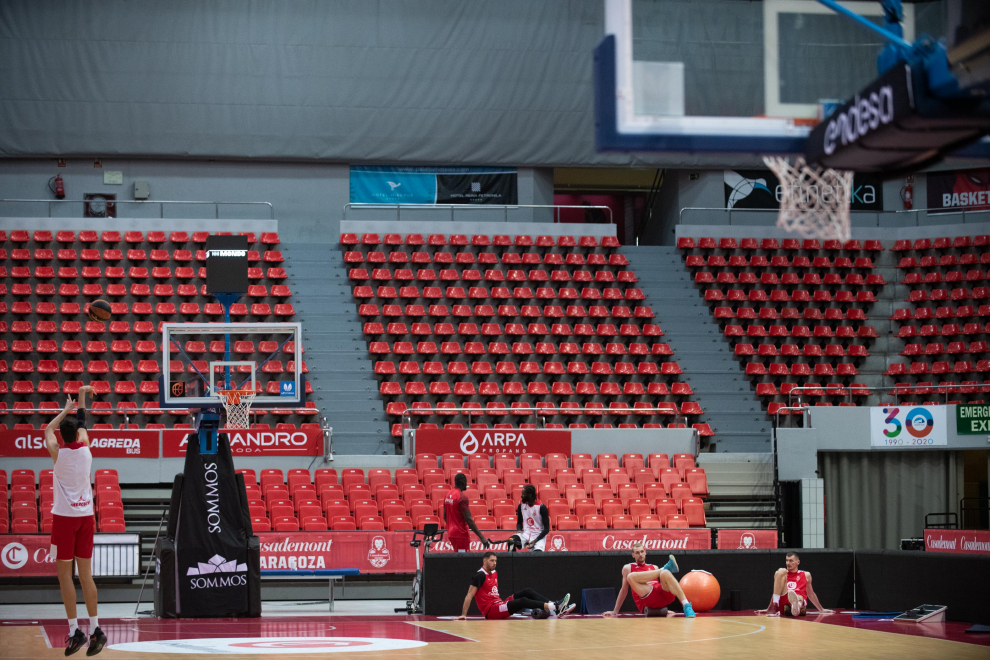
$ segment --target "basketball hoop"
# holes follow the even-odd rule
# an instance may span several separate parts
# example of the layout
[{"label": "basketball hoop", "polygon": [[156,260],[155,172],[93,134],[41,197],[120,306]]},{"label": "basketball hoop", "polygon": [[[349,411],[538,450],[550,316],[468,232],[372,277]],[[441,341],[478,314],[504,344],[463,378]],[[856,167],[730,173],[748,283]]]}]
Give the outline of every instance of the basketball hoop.
[{"label": "basketball hoop", "polygon": [[807,165],[803,157],[798,157],[792,166],[785,158],[766,156],[763,160],[779,179],[782,191],[777,227],[789,232],[797,232],[807,238],[847,241],[851,239],[850,216],[851,188],[854,172],[820,168]]},{"label": "basketball hoop", "polygon": [[218,393],[221,397],[227,416],[225,427],[229,428],[244,429],[249,428],[249,416],[252,403],[256,395],[256,391],[234,389],[236,390],[218,390]]}]

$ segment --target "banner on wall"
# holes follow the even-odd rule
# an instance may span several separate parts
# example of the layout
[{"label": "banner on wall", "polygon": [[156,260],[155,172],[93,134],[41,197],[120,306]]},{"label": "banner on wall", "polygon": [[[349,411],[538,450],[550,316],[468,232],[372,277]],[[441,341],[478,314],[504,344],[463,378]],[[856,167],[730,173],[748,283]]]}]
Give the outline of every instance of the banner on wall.
[{"label": "banner on wall", "polygon": [[[769,170],[724,170],[725,208],[730,209],[778,209],[782,198],[783,190],[777,177]],[[853,182],[850,209],[854,211],[883,211],[883,180],[875,175],[855,173]]]},{"label": "banner on wall", "polygon": [[[98,430],[88,430],[93,458],[159,458],[159,432],[155,430],[145,430],[131,429],[123,430],[102,429]],[[0,430],[0,457],[50,457],[44,442],[44,430],[18,430]],[[60,438],[60,434],[56,431],[56,436]]]},{"label": "banner on wall", "polygon": [[719,529],[717,535],[717,549],[722,550],[729,550],[776,549],[778,545],[778,536],[776,530]]},{"label": "banner on wall", "polygon": [[517,169],[501,167],[406,167],[384,166],[350,166],[350,202],[366,204],[483,204],[514,205],[518,203]]},{"label": "banner on wall", "polygon": [[931,552],[982,554],[990,554],[990,531],[979,530],[925,529],[925,550]]},{"label": "banner on wall", "polygon": [[[380,573],[415,573],[415,549],[409,546],[412,531],[376,532],[355,531],[351,532],[262,532],[257,534],[261,542],[261,570],[316,570],[332,568],[358,568],[361,572]],[[577,551],[630,551],[633,542],[643,542],[650,552],[711,549],[711,534],[709,529],[665,529],[661,530],[570,530],[551,532],[547,538],[546,550],[554,552]],[[446,539],[432,546],[432,552],[454,552],[453,548]],[[493,543],[489,549],[497,552],[508,552],[507,543]],[[482,552],[481,542],[472,536],[471,551]],[[498,536],[498,532],[487,532],[486,536]]]},{"label": "banner on wall", "polygon": [[901,406],[871,407],[871,446],[893,448],[947,446],[947,436],[945,406],[921,406],[908,404]]},{"label": "banner on wall", "polygon": [[932,172],[926,173],[927,185],[927,207],[930,213],[939,211],[986,210],[990,209],[990,168]]},{"label": "banner on wall", "polygon": [[[229,440],[231,453],[236,456],[315,456],[323,454],[323,430],[294,428],[279,430],[251,429],[245,430],[230,430],[223,433]],[[183,432],[167,431],[163,437],[163,448],[162,452],[164,457],[184,457],[186,452],[188,430]]]},{"label": "banner on wall", "polygon": [[478,454],[494,455],[503,453],[510,454],[537,453],[543,455],[550,453],[571,453],[571,431],[512,429],[514,430],[491,429],[446,430],[440,429],[423,429],[417,431],[415,437],[415,452],[441,454],[447,453]]},{"label": "banner on wall", "polygon": [[[94,458],[159,458],[159,435],[162,439],[162,458],[185,457],[186,441],[189,430],[175,429],[152,430],[146,429],[98,429],[88,431]],[[236,456],[317,456],[323,453],[324,438],[321,430],[293,428],[285,430],[237,430],[230,433],[231,452]],[[0,430],[0,457],[49,457],[44,444],[44,430]]]}]

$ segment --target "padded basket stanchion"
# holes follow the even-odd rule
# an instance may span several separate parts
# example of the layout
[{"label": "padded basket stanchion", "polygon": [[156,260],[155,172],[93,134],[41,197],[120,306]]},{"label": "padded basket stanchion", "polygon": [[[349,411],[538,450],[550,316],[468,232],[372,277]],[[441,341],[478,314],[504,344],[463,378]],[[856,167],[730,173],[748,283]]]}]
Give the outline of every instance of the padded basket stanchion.
[{"label": "padded basket stanchion", "polygon": [[251,405],[257,393],[251,390],[217,390],[222,398],[227,417],[225,426],[228,428],[234,428],[245,429],[249,428],[249,417]]}]

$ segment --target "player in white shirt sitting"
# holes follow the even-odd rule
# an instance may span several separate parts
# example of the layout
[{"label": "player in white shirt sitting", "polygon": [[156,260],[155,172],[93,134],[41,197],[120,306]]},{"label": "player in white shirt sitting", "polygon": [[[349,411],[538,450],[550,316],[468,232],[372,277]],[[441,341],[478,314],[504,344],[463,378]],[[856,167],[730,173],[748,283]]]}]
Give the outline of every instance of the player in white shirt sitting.
[{"label": "player in white shirt sitting", "polygon": [[537,499],[536,488],[532,485],[524,485],[521,497],[521,502],[517,507],[517,534],[510,538],[510,547],[515,543],[516,548],[524,547],[529,550],[540,551],[545,551],[546,537],[550,528],[548,508]]}]

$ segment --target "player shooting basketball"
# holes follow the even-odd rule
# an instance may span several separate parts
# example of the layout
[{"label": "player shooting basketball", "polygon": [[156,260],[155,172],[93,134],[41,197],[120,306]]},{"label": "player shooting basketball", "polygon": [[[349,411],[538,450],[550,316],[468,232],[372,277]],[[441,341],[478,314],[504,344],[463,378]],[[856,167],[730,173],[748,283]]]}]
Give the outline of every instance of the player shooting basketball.
[{"label": "player shooting basketball", "polygon": [[[69,627],[69,634],[65,651],[66,656],[76,653],[86,641],[86,635],[78,628],[75,586],[73,582],[73,559],[76,564],[90,623],[90,642],[86,655],[91,656],[100,652],[108,639],[99,627],[97,589],[92,577],[91,562],[93,552],[95,523],[90,475],[92,462],[86,425],[86,394],[96,394],[92,386],[82,386],[79,390],[78,408],[74,417],[67,417],[73,406],[73,399],[69,396],[63,409],[47,426],[45,432],[46,447],[54,461],[52,514],[53,518],[51,542],[56,558],[57,573]],[[60,432],[63,444],[60,448],[55,434],[57,428]]]},{"label": "player shooting basketball", "polygon": [[632,555],[634,562],[624,566],[622,571],[623,583],[612,611],[603,613],[604,617],[614,617],[618,615],[630,591],[637,609],[648,617],[672,617],[676,615],[667,607],[676,599],[680,601],[685,617],[691,618],[695,617],[695,613],[674,575],[679,570],[674,556],[670,555],[668,561],[662,568],[646,563],[646,549],[642,543],[637,542],[632,545]]}]

